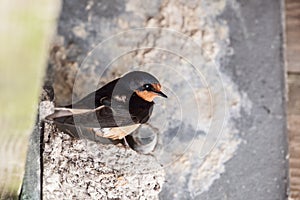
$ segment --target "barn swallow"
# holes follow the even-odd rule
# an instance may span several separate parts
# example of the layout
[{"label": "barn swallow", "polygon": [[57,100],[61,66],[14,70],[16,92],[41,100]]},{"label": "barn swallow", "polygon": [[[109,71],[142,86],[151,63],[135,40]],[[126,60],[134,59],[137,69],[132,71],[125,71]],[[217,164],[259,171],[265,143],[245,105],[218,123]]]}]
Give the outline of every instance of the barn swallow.
[{"label": "barn swallow", "polygon": [[89,139],[93,138],[93,134],[100,137],[109,139],[111,141],[120,140],[133,132],[142,124],[146,123],[149,119],[152,113],[154,104],[153,99],[158,96],[166,98],[168,97],[161,91],[161,86],[159,82],[155,77],[148,73],[140,71],[134,71],[126,74],[120,78],[118,78],[108,83],[99,89],[89,94],[77,102],[73,104],[64,107],[56,108],[54,113],[46,117],[47,120],[53,121],[60,130],[68,133],[72,136],[78,138],[84,137]]}]

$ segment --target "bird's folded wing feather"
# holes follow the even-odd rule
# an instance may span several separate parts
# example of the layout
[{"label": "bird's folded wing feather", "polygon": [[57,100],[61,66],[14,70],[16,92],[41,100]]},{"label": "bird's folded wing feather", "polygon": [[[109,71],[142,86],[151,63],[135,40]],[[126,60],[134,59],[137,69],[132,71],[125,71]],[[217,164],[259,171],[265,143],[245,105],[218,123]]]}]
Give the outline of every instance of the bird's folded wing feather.
[{"label": "bird's folded wing feather", "polygon": [[99,89],[89,94],[80,100],[73,104],[66,106],[67,108],[86,109],[94,109],[100,106],[104,105],[109,106],[112,93],[117,82],[118,82],[119,78],[110,82]]},{"label": "bird's folded wing feather", "polygon": [[64,109],[57,111],[53,114],[48,117],[55,122],[57,122],[61,124],[81,126],[81,127],[98,128],[109,128],[113,127],[126,126],[136,124],[132,120],[127,110],[123,109],[114,110],[107,106],[101,106],[96,109],[88,110],[82,109]]},{"label": "bird's folded wing feather", "polygon": [[130,117],[129,113],[126,114],[127,111],[123,109],[119,109],[118,112],[107,106],[101,106],[96,109],[89,110],[85,109],[76,109],[60,108],[56,108],[55,113],[47,117],[48,119],[53,120],[59,129],[68,133],[72,136],[76,138],[88,138],[96,141],[98,140],[102,141],[101,137],[102,138],[107,138],[115,140],[121,139],[136,129],[140,125],[133,122]]}]

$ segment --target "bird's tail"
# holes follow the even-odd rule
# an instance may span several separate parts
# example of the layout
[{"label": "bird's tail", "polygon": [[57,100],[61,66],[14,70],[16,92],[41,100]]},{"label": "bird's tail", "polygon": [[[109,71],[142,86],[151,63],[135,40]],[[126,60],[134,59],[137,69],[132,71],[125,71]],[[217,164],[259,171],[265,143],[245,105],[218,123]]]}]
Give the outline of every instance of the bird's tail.
[{"label": "bird's tail", "polygon": [[91,111],[87,109],[74,109],[62,107],[60,108],[55,108],[55,110],[53,114],[48,115],[45,119],[49,120],[53,120],[57,118],[69,116],[77,114],[81,114],[84,113]]}]

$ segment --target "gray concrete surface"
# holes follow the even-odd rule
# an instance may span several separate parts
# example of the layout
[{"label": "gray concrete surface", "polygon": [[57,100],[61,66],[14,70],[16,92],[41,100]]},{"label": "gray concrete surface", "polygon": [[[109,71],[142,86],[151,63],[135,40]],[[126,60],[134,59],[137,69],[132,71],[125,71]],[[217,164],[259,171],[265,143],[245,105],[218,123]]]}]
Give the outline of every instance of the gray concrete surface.
[{"label": "gray concrete surface", "polygon": [[227,171],[213,185],[210,190],[197,197],[197,199],[205,199],[216,200],[223,199],[238,200],[242,199],[277,200],[286,199],[287,185],[287,162],[286,158],[287,152],[286,115],[285,110],[285,83],[283,59],[283,35],[282,8],[281,1],[265,0],[267,1],[255,1],[238,1],[229,5],[221,17],[227,20],[230,28],[230,40],[235,53],[225,61],[223,66],[222,71],[229,75],[239,87],[239,90],[246,92],[253,103],[252,111],[250,115],[245,114],[236,122],[241,132],[241,137],[247,142],[240,146],[236,153],[236,156],[226,164]]}]

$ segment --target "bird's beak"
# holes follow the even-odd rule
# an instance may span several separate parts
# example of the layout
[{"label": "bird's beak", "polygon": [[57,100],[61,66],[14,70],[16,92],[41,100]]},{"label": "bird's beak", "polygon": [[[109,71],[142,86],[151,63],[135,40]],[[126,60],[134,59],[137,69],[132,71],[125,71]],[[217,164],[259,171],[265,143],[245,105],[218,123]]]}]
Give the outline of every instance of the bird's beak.
[{"label": "bird's beak", "polygon": [[166,98],[168,98],[167,95],[166,96],[163,92],[159,91],[155,91],[155,93],[156,93],[160,96]]},{"label": "bird's beak", "polygon": [[152,84],[153,88],[152,92],[156,93],[157,95],[165,98],[168,98],[167,95],[166,95],[162,92],[161,91],[161,86],[158,82],[158,84]]}]

